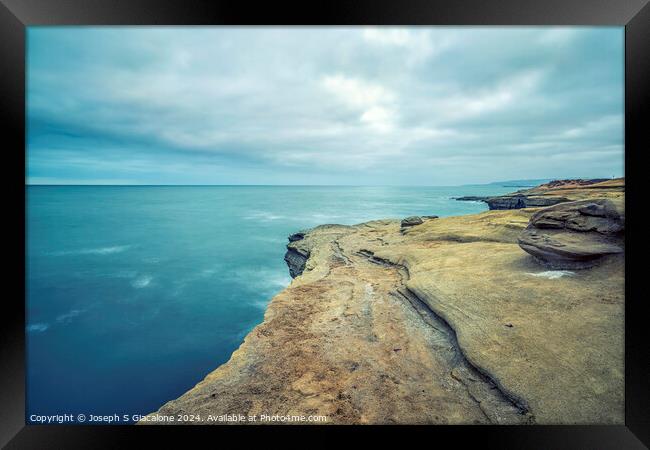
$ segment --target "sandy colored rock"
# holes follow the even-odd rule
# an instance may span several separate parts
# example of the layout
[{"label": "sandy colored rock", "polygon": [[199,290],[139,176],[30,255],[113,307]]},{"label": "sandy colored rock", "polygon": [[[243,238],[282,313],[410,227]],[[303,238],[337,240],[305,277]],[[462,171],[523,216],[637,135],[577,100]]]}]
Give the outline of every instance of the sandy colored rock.
[{"label": "sandy colored rock", "polygon": [[535,257],[547,267],[558,269],[580,269],[596,264],[602,257],[613,254],[624,253],[624,234],[625,220],[622,200],[594,199],[563,203],[539,211],[533,215],[526,229],[520,236],[518,241],[521,248]]},{"label": "sandy colored rock", "polygon": [[474,196],[459,197],[455,200],[466,201],[482,201],[488,204],[490,210],[516,209],[538,207],[546,207],[566,202],[597,198],[604,199],[615,199],[620,198],[624,195],[625,183],[624,177],[616,179],[601,179],[583,180],[579,179],[569,180],[557,180],[531,188],[519,190],[512,193],[494,197]]},{"label": "sandy colored rock", "polygon": [[[430,220],[401,231],[400,221],[375,221],[353,226],[326,225],[302,233],[290,242],[288,250],[309,256],[290,286],[271,300],[262,323],[252,330],[228,362],[215,370],[194,388],[160,408],[158,414],[198,413],[206,424],[209,415],[238,414],[325,415],[328,423],[420,423],[445,424],[505,423],[574,424],[622,424],[624,420],[623,320],[624,304],[624,258],[621,253],[604,257],[597,266],[579,271],[549,271],[519,247],[518,240],[536,209],[494,210],[479,214]],[[586,207],[586,211],[600,213],[597,207]]]}]

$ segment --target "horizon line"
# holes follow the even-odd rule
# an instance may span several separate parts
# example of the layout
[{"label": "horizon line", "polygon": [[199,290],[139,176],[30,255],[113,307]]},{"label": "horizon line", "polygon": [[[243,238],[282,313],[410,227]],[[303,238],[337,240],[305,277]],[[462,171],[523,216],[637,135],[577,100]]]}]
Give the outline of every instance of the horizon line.
[{"label": "horizon line", "polygon": [[514,180],[499,180],[488,182],[480,182],[443,185],[427,185],[419,184],[415,185],[403,184],[297,184],[123,184],[96,184],[90,183],[86,184],[70,183],[25,183],[25,187],[33,186],[52,187],[60,186],[81,187],[91,186],[95,187],[99,186],[112,187],[239,187],[342,187],[460,187],[465,186],[488,185],[502,183],[509,183],[548,180],[566,180],[612,179],[625,178],[625,175],[616,177],[548,177]]},{"label": "horizon line", "polygon": [[471,183],[452,185],[410,185],[404,184],[384,185],[362,184],[292,184],[288,185],[278,184],[25,184],[26,187],[34,186],[47,187],[139,187],[453,187],[472,186],[496,184],[500,182],[490,182],[488,183]]}]

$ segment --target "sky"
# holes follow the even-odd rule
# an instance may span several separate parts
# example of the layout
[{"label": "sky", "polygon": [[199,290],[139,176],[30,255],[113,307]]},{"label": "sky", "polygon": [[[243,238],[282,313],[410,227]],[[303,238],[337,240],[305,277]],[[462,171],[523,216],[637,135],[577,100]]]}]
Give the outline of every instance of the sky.
[{"label": "sky", "polygon": [[496,180],[624,176],[624,27],[404,27],[29,27],[27,38],[27,184],[183,184],[454,185],[488,183]]}]

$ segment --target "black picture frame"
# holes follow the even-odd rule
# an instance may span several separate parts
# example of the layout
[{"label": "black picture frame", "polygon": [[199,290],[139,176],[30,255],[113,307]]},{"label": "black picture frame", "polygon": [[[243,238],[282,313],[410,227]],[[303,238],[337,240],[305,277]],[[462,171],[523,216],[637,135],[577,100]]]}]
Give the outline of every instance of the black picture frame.
[{"label": "black picture frame", "polygon": [[244,440],[251,431],[271,437],[281,431],[275,426],[253,427],[163,427],[44,425],[25,425],[25,316],[24,312],[25,228],[25,45],[26,27],[36,25],[420,25],[625,25],[625,87],[626,247],[626,320],[625,341],[626,410],[624,426],[575,426],[353,427],[291,427],[292,438],[297,441],[304,431],[320,433],[338,440],[341,433],[382,434],[404,430],[411,436],[425,434],[431,445],[442,445],[443,439],[453,439],[453,446],[470,442],[489,448],[646,448],[650,443],[649,359],[643,278],[643,251],[634,239],[643,239],[643,208],[639,189],[643,184],[643,155],[649,148],[646,127],[650,100],[650,7],[647,0],[355,0],[323,0],[297,3],[186,0],[0,0],[0,102],[4,165],[4,179],[11,202],[4,216],[11,253],[5,256],[10,290],[6,290],[2,307],[2,341],[0,345],[0,445],[10,448],[122,448],[136,440],[151,442],[160,439],[169,445],[174,438],[191,445],[196,437],[207,438],[214,433],[237,433]]}]

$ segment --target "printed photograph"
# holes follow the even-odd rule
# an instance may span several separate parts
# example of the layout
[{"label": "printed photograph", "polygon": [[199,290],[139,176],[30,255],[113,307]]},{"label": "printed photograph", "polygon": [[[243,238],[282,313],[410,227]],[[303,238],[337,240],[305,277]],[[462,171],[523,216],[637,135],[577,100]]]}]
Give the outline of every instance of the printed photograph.
[{"label": "printed photograph", "polygon": [[436,27],[30,26],[26,36],[26,298],[26,423],[31,424],[141,425],[307,425],[394,424],[467,425],[624,424],[625,181],[624,146],[624,27]]}]

